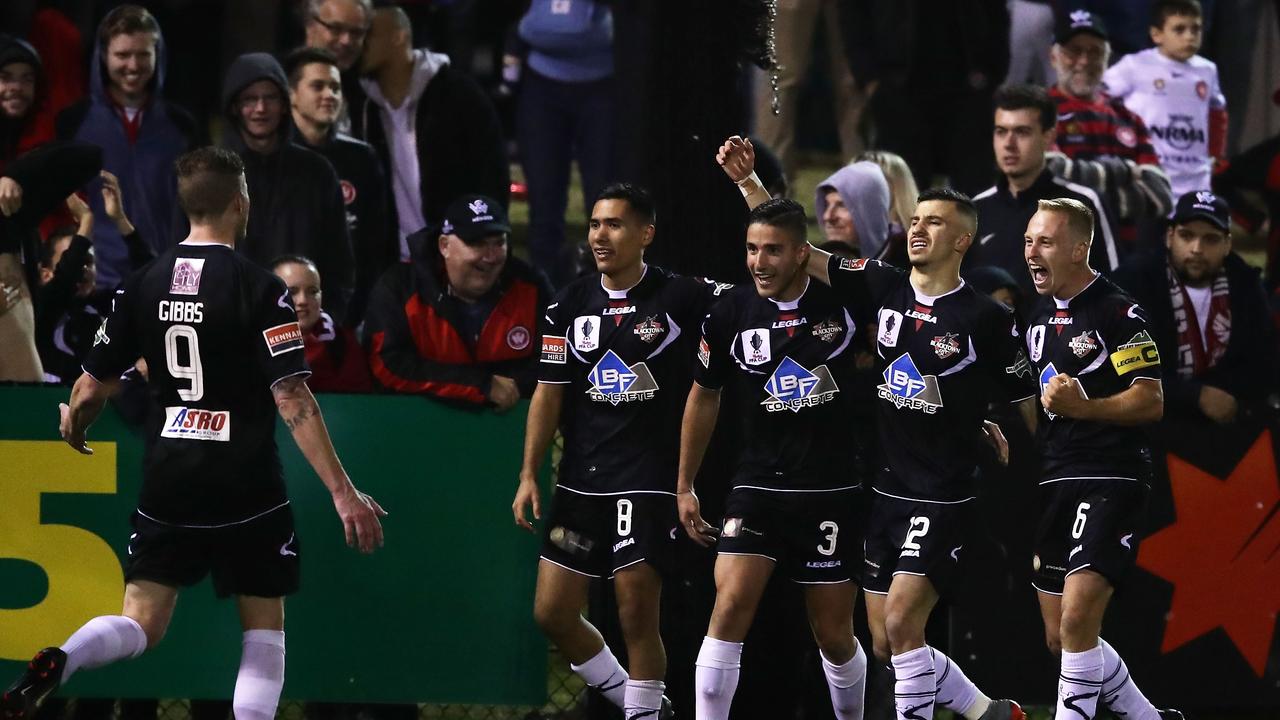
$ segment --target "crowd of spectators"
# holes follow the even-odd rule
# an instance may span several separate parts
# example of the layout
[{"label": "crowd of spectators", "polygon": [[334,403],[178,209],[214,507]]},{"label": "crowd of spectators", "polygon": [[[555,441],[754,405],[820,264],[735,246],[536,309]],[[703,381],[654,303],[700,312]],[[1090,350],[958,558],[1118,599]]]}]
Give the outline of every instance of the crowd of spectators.
[{"label": "crowd of spectators", "polygon": [[[174,158],[211,138],[243,156],[253,211],[238,250],[279,274],[295,298],[318,390],[416,392],[464,405],[505,410],[529,392],[538,316],[554,290],[581,271],[580,238],[565,238],[571,169],[576,162],[585,206],[614,178],[618,146],[613,7],[602,0],[532,0],[509,22],[497,84],[517,94],[509,116],[474,73],[474,54],[461,59],[422,45],[421,8],[366,0],[296,0],[279,36],[302,44],[230,57],[206,117],[171,100],[173,53],[155,13],[138,5],[107,3],[101,14],[40,8],[26,38],[0,35],[0,376],[2,380],[68,382],[122,278],[185,235],[186,222],[175,201]],[[1192,0],[1157,0],[1146,29],[1154,48],[1136,46],[1132,9],[1018,1],[931,10],[919,2],[805,3],[782,1],[774,20],[779,67],[776,104],[765,73],[754,87],[754,141],[731,137],[719,157],[752,206],[795,187],[800,87],[819,47],[831,80],[838,144],[848,163],[817,185],[813,207],[824,249],[902,264],[917,188],[944,182],[974,195],[981,221],[964,274],[1024,312],[1035,295],[1022,255],[1024,229],[1040,198],[1072,197],[1096,212],[1093,267],[1124,279],[1157,315],[1172,307],[1164,342],[1176,342],[1187,405],[1218,421],[1230,418],[1214,368],[1240,355],[1228,340],[1268,338],[1277,256],[1275,138],[1228,160],[1226,106],[1214,64],[1197,54],[1208,13]],[[1231,250],[1231,227],[1221,216],[1271,237],[1262,276]],[[528,202],[528,263],[512,255],[508,206]],[[512,160],[522,166],[522,182],[512,184]],[[1251,345],[1248,358],[1270,357]]]}]

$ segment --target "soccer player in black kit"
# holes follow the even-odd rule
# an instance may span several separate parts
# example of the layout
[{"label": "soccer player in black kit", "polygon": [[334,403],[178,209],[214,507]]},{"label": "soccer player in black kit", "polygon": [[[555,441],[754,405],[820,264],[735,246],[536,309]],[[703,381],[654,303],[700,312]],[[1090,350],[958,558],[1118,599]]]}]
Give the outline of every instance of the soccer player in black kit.
[{"label": "soccer player in black kit", "polygon": [[878,658],[893,663],[897,716],[904,720],[932,719],[935,704],[946,706],[969,720],[1020,720],[1024,714],[1016,702],[987,698],[947,656],[926,644],[925,627],[933,608],[962,570],[962,552],[976,517],[978,449],[985,436],[1007,461],[1007,446],[997,426],[983,419],[990,401],[1017,403],[1026,422],[1034,424],[1034,383],[1010,310],[965,284],[958,270],[977,228],[977,212],[969,197],[947,188],[922,192],[908,230],[909,273],[873,260],[840,258],[813,248],[807,271],[844,298],[868,297],[877,311],[876,349],[883,382],[877,388],[877,427],[882,464],[876,471],[866,536],[863,581],[868,617]]},{"label": "soccer player in black kit", "polygon": [[133,521],[122,614],[91,619],[61,646],[42,649],[0,701],[4,719],[29,718],[43,698],[77,671],[140,655],[164,636],[181,587],[195,584],[210,573],[218,597],[235,595],[244,632],[241,663],[232,704],[237,720],[269,720],[274,717],[284,679],[284,597],[298,589],[299,549],[274,438],[274,416],[279,413],[306,459],[330,491],[349,543],[367,554],[382,544],[381,506],[353,486],[334,451],[317,403],[307,387],[302,337],[288,291],[280,280],[233,250],[247,227],[249,201],[241,160],[228,150],[202,147],[177,160],[179,200],[191,223],[191,235],[132,276],[116,295],[113,311],[101,328],[67,404],[60,405],[62,438],[76,450],[91,455],[85,432],[100,413],[120,374],[141,357],[148,363],[153,404],[148,420],[143,486]]},{"label": "soccer player in black kit", "polygon": [[[690,381],[699,326],[712,289],[700,280],[678,277],[645,262],[642,255],[654,236],[655,210],[647,192],[631,184],[605,187],[592,209],[587,240],[599,273],[577,279],[558,293],[546,310],[542,328],[539,382],[530,405],[520,483],[512,508],[516,525],[533,530],[525,514],[530,505],[535,519],[542,518],[536,475],[557,428],[564,434],[564,449],[551,510],[546,518],[535,600],[535,619],[584,680],[625,712],[626,719],[668,717],[671,709],[663,694],[667,660],[659,631],[659,605],[663,571],[674,546],[678,524],[674,492],[679,442],[679,418]],[[594,627],[581,616],[592,578],[613,578],[621,628],[627,647],[630,668],[624,670]]]},{"label": "soccer player in black kit", "polygon": [[1126,720],[1152,720],[1182,717],[1177,711],[1157,711],[1134,684],[1122,659],[1100,636],[1102,620],[1114,588],[1135,561],[1151,471],[1151,460],[1142,426],[1159,421],[1163,411],[1159,352],[1149,333],[1145,312],[1122,290],[1090,268],[1088,255],[1094,227],[1092,211],[1073,199],[1040,200],[1026,231],[1024,256],[1041,301],[1027,332],[1027,343],[1041,389],[1041,403],[1048,418],[1040,426],[1041,480],[1044,502],[1035,548],[1035,582],[1050,651],[1062,654],[1056,719],[1093,720],[1101,701]]},{"label": "soccer player in black kit", "polygon": [[741,449],[720,531],[715,569],[716,603],[696,664],[697,720],[726,720],[738,682],[743,643],[771,574],[776,570],[803,586],[810,625],[819,648],[836,716],[842,720],[862,718],[867,658],[853,634],[852,618],[856,596],[857,548],[862,533],[853,513],[860,480],[855,471],[859,429],[849,423],[854,364],[855,311],[841,302],[830,288],[810,282],[804,270],[809,251],[804,210],[796,201],[776,198],[751,210],[746,238],[746,262],[754,284],[735,287],[722,295],[704,322],[693,384],[689,392],[682,425],[677,501],[684,531],[699,544],[709,545],[716,532],[702,517],[693,485],[719,414],[722,390],[728,387],[729,417],[743,425]]}]

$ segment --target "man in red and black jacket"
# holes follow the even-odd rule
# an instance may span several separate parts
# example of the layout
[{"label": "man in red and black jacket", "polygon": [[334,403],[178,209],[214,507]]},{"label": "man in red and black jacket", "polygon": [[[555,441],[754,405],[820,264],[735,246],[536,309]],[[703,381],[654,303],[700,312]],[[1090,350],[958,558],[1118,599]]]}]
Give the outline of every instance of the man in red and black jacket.
[{"label": "man in red and black jacket", "polygon": [[388,269],[372,292],[366,318],[371,370],[377,383],[390,391],[426,394],[465,405],[490,406],[505,412],[523,397],[530,396],[535,385],[538,354],[536,327],[552,291],[544,276],[517,258],[509,257],[509,227],[505,210],[495,199],[472,194],[453,201],[439,230],[429,227],[408,237],[411,261]]}]

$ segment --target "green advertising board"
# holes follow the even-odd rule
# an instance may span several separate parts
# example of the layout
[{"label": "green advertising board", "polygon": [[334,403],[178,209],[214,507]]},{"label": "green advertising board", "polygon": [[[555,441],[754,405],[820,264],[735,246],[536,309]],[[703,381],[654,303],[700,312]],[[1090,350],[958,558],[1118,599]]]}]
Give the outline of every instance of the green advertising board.
[{"label": "green advertising board", "polygon": [[[454,410],[418,397],[333,395],[319,397],[331,435],[351,478],[385,507],[386,546],[369,557],[347,548],[329,496],[280,424],[277,436],[296,519],[302,559],[302,590],[286,602],[287,670],[284,697],[307,700],[500,704],[541,704],[546,695],[547,649],[531,617],[538,540],[514,527],[509,511],[521,458],[525,406],[505,415]],[[89,432],[93,456],[78,455],[57,438],[57,405],[69,396],[66,388],[0,387],[0,678],[6,684],[39,647],[59,644],[88,618],[120,612],[129,521],[139,489],[143,447],[141,432],[125,426],[110,407]],[[229,698],[238,668],[241,635],[234,602],[217,600],[207,579],[182,594],[165,641],[139,659],[77,674],[64,691],[70,696]]]}]

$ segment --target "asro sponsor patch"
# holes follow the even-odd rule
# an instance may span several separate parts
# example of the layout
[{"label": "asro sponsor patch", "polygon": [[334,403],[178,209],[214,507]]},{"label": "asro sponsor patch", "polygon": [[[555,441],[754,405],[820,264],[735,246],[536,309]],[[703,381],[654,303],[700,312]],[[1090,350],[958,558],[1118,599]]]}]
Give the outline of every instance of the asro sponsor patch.
[{"label": "asro sponsor patch", "polygon": [[225,442],[230,442],[231,420],[230,411],[180,407],[165,407],[165,422],[161,432],[161,437],[167,438]]},{"label": "asro sponsor patch", "polygon": [[170,294],[185,295],[196,295],[199,291],[204,262],[205,258],[188,258],[180,257],[175,260],[171,277]]},{"label": "asro sponsor patch", "polygon": [[566,338],[559,336],[544,336],[542,340],[541,355],[541,362],[555,364],[566,364],[567,360],[567,347]]},{"label": "asro sponsor patch", "polygon": [[302,349],[304,345],[303,336],[298,323],[296,321],[275,326],[267,329],[262,332],[268,350],[273,357],[294,350]]}]

